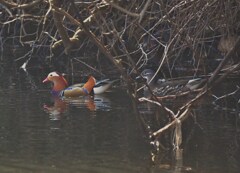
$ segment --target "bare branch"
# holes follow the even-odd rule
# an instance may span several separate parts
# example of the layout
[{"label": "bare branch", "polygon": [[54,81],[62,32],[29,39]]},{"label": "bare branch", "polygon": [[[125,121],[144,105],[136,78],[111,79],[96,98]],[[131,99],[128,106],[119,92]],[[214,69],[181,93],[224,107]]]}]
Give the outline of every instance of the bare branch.
[{"label": "bare branch", "polygon": [[139,21],[140,24],[142,20],[146,11],[152,0],[148,0],[145,5],[140,14]]},{"label": "bare branch", "polygon": [[5,0],[0,0],[0,4],[1,3],[6,6],[10,8],[18,8],[25,9],[30,8],[42,2],[44,1],[42,0],[36,0],[30,3],[26,4],[22,4],[20,5],[16,3],[7,1]]},{"label": "bare branch", "polygon": [[136,13],[133,13],[121,7],[109,0],[104,0],[107,2],[113,7],[119,10],[124,13],[125,13],[130,16],[135,17],[140,17],[140,15]]}]

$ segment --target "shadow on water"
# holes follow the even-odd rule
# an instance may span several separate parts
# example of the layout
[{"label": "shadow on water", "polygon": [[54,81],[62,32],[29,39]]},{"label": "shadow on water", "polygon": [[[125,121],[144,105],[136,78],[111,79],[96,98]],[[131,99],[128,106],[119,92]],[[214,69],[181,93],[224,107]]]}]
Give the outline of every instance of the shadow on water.
[{"label": "shadow on water", "polygon": [[[110,92],[93,98],[89,97],[70,99],[61,99],[52,97],[48,90],[37,90],[19,89],[16,87],[1,87],[0,93],[0,172],[92,172],[112,172],[129,172],[154,173],[160,172],[167,173],[190,172],[218,173],[233,172],[239,172],[240,150],[239,151],[240,136],[239,110],[235,109],[227,110],[223,109],[224,101],[220,105],[220,100],[214,104],[205,102],[194,109],[190,118],[182,124],[183,142],[180,150],[172,150],[173,147],[171,143],[172,131],[163,135],[161,142],[163,149],[159,151],[154,151],[149,143],[148,134],[144,131],[130,99],[126,92],[121,89],[114,89]],[[155,130],[165,121],[162,114],[157,107],[146,104],[142,104],[137,107],[139,112],[147,125]]]}]

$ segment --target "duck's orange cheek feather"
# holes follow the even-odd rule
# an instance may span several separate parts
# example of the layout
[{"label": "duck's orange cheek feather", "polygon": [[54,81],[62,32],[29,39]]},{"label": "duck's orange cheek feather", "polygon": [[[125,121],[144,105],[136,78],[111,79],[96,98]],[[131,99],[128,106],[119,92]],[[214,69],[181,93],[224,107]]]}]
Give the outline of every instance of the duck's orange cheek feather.
[{"label": "duck's orange cheek feather", "polygon": [[54,84],[53,90],[58,91],[64,90],[65,89],[65,85]]}]

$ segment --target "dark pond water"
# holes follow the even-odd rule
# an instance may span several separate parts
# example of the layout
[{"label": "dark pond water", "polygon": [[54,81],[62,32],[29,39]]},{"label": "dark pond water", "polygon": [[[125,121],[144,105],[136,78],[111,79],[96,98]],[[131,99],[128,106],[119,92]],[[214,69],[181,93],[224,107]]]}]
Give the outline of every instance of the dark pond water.
[{"label": "dark pond water", "polygon": [[[56,172],[61,173],[105,173],[109,172],[114,173],[155,173],[159,172],[168,173],[186,172],[207,173],[215,173],[240,172],[240,132],[239,113],[235,104],[231,109],[226,111],[212,104],[203,104],[193,111],[196,119],[196,123],[183,124],[183,142],[182,149],[177,158],[172,149],[171,144],[165,141],[164,144],[168,150],[155,152],[149,143],[149,140],[139,120],[139,116],[135,113],[133,105],[125,90],[118,89],[114,89],[110,92],[100,96],[96,96],[94,100],[89,98],[69,99],[62,100],[51,97],[48,90],[41,88],[37,91],[4,86],[0,88],[0,173],[26,173],[30,172],[37,173],[43,172],[48,173]],[[155,114],[156,108],[149,108],[145,105],[139,106],[140,111],[147,123],[151,124],[151,120]]]}]

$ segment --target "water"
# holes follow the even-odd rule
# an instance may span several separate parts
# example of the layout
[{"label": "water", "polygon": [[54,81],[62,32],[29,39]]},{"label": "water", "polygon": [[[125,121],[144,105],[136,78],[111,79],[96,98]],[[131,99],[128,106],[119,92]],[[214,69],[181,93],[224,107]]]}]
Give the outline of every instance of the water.
[{"label": "water", "polygon": [[127,97],[127,94],[107,94],[96,97],[94,101],[88,98],[83,98],[71,100],[58,100],[51,97],[48,91],[35,92],[27,91],[4,90],[0,92],[0,109],[1,113],[0,122],[0,172],[123,172],[137,172],[141,171],[143,163],[147,161],[148,145],[144,139],[143,133],[139,129],[129,101],[123,101],[123,97],[115,98],[121,96]]},{"label": "water", "polygon": [[27,89],[17,89],[17,87],[5,87],[0,89],[0,173],[6,173],[34,172],[59,173],[99,173],[103,172],[120,173],[155,173],[159,172],[168,173],[186,172],[207,173],[213,173],[240,172],[240,132],[239,113],[236,109],[226,110],[218,109],[216,105],[208,104],[203,104],[193,111],[197,123],[194,124],[192,119],[183,123],[183,140],[182,149],[174,153],[171,143],[167,141],[171,138],[171,134],[167,133],[161,141],[167,150],[163,151],[157,152],[151,147],[150,142],[139,117],[143,117],[147,125],[154,128],[158,127],[158,123],[155,119],[157,109],[145,104],[139,105],[140,116],[135,113],[133,104],[126,91],[119,89],[114,89],[110,92],[92,99],[87,97],[75,99],[62,99],[52,98],[48,91],[44,89],[36,91]]}]

